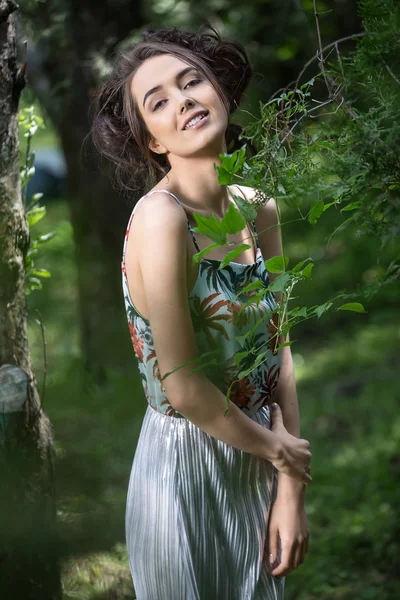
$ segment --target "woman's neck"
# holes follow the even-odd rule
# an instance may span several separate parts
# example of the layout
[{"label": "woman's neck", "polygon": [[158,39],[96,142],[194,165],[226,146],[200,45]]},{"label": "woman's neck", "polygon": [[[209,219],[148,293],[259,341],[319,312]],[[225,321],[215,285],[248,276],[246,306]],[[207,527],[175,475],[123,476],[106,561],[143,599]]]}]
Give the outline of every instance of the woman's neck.
[{"label": "woman's neck", "polygon": [[213,213],[216,217],[222,218],[228,209],[230,201],[227,186],[218,183],[218,174],[214,167],[214,164],[221,164],[219,159],[191,159],[183,159],[181,163],[173,166],[166,177],[159,183],[157,187],[163,187],[176,195],[188,211],[193,212],[197,212],[206,215]]}]

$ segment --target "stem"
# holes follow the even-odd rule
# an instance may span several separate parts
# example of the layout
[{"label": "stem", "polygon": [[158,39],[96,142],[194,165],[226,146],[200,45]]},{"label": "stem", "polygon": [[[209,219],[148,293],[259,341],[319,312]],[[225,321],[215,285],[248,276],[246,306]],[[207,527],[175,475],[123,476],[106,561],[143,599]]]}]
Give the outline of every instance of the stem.
[{"label": "stem", "polygon": [[[324,77],[325,82],[328,92],[330,98],[331,92],[332,91],[327,78],[326,75],[324,61],[322,43],[319,22],[316,0],[313,0],[314,12],[318,40],[319,52],[319,64],[321,68],[322,73]],[[318,57],[318,52],[317,55]]]}]

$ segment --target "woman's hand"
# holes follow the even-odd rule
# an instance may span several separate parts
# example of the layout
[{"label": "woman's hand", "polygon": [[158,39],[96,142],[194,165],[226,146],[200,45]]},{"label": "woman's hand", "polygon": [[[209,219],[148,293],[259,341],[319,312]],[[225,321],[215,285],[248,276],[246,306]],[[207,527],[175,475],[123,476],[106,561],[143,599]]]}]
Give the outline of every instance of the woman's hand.
[{"label": "woman's hand", "polygon": [[275,403],[271,405],[271,429],[278,437],[280,444],[280,449],[279,456],[271,461],[278,471],[297,479],[307,485],[312,481],[310,474],[310,463],[312,454],[309,450],[310,442],[306,440],[291,435],[286,429],[283,423],[283,419],[281,410],[278,404]]},{"label": "woman's hand", "polygon": [[[265,550],[268,554],[273,576],[280,577],[286,576],[304,562],[305,556],[308,550],[309,540],[309,533],[307,517],[304,506],[304,494],[300,492],[287,493],[287,490],[280,491],[278,483],[278,490],[276,499],[272,506],[268,526],[266,545]],[[281,554],[280,563],[277,562],[278,550],[278,536],[280,537],[281,543]]]}]

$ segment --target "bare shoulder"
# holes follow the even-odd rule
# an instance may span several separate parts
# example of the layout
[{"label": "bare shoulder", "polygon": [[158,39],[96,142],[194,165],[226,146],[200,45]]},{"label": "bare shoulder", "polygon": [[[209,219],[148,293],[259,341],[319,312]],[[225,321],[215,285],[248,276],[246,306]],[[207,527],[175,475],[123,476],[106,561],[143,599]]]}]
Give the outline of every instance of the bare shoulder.
[{"label": "bare shoulder", "polygon": [[168,226],[171,222],[182,222],[186,224],[186,218],[184,210],[182,208],[171,195],[161,190],[153,189],[151,194],[145,196],[138,206],[135,212],[135,217],[137,221],[140,220],[149,225],[154,224],[156,227],[158,222]]},{"label": "bare shoulder", "polygon": [[132,222],[130,235],[127,248],[127,261],[131,253],[138,256],[151,250],[151,245],[156,244],[152,250],[158,249],[157,239],[165,241],[169,239],[172,244],[175,239],[178,243],[177,237],[181,240],[185,240],[185,236],[187,228],[187,222],[185,212],[172,196],[161,191],[144,197],[140,202],[135,211],[135,216]]},{"label": "bare shoulder", "polygon": [[[149,276],[147,272],[156,273],[162,272],[162,276],[166,276],[175,269],[184,284],[187,274],[187,222],[185,212],[171,195],[161,191],[144,197],[136,208],[130,228],[130,232],[125,251],[125,264],[128,277],[136,291],[138,303],[141,302],[142,310],[146,312],[148,295],[145,289],[145,276]],[[154,287],[152,291],[148,293],[154,293]],[[176,274],[170,275],[175,278]]]}]

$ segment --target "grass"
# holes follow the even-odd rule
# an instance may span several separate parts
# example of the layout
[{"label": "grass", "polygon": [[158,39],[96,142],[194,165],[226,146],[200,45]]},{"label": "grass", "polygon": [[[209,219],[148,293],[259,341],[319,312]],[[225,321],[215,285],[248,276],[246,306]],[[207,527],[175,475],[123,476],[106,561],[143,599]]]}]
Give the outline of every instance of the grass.
[{"label": "grass", "polygon": [[[286,579],[286,600],[391,600],[400,596],[399,568],[400,542],[399,510],[400,422],[398,407],[398,351],[400,334],[398,312],[383,296],[377,299],[367,315],[351,315],[313,322],[294,336],[299,338],[293,347],[302,424],[302,436],[311,440],[313,480],[306,493],[311,536],[309,553],[304,564]],[[36,266],[49,269],[53,276],[44,282],[44,289],[29,296],[29,338],[35,371],[40,387],[43,373],[43,350],[35,309],[40,311],[46,330],[48,357],[48,375],[45,397],[45,408],[54,426],[58,518],[61,543],[64,600],[130,600],[134,598],[125,545],[124,528],[125,501],[131,464],[146,404],[132,350],[132,372],[127,378],[116,377],[104,389],[85,378],[80,361],[76,275],[71,227],[65,201],[48,201],[48,215],[33,230],[34,235],[54,230],[58,233],[42,250]],[[325,281],[330,279],[328,261],[319,279],[313,282],[315,296],[323,297]],[[354,264],[341,263],[342,282],[354,276]],[[347,263],[352,252],[347,248]],[[339,266],[334,263],[335,278]]]}]

